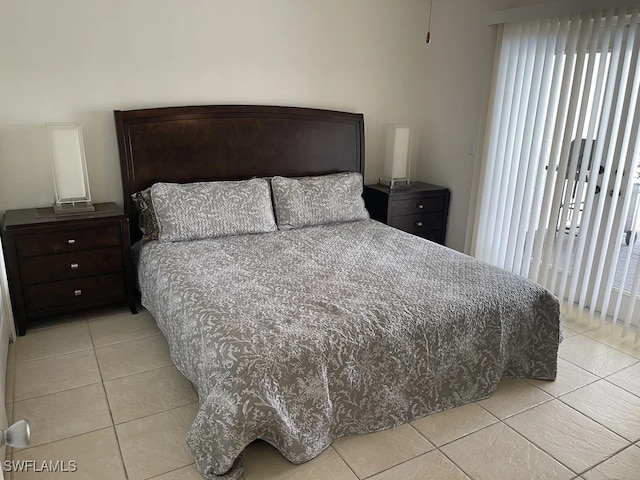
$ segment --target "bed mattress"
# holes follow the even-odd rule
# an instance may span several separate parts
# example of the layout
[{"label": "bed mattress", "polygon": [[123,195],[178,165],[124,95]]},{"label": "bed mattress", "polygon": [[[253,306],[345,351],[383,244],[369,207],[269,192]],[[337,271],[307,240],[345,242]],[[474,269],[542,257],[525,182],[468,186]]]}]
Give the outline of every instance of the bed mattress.
[{"label": "bed mattress", "polygon": [[186,439],[200,471],[208,478],[239,479],[242,472],[244,448],[257,438],[269,442],[291,461],[299,464],[318,455],[340,436],[378,431],[492,395],[503,376],[555,379],[560,331],[559,303],[555,297],[539,285],[439,245],[370,220],[281,231],[178,243],[148,242],[141,250],[137,269],[143,304],[153,315],[168,341],[173,362],[197,388],[201,406]]}]

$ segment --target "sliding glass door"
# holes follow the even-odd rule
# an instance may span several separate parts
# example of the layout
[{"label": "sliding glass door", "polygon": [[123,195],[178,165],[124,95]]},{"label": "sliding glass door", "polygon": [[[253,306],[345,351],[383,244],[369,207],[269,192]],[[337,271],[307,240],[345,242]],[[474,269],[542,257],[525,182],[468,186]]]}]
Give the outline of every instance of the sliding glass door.
[{"label": "sliding glass door", "polygon": [[473,247],[475,256],[541,283],[571,305],[586,307],[603,318],[608,315],[626,329],[640,317],[640,304],[636,305],[640,286],[640,268],[636,268],[640,242],[636,242],[640,147],[638,98],[640,87],[640,17],[638,6],[521,23],[506,24],[501,27],[485,146]]}]

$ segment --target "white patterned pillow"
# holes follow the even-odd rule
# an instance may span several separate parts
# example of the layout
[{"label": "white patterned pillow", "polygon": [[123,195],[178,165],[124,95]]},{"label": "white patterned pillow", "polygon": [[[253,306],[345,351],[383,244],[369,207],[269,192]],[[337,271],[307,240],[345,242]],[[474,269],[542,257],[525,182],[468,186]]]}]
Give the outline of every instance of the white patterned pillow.
[{"label": "white patterned pillow", "polygon": [[275,176],[271,180],[278,228],[285,230],[306,226],[326,224],[368,219],[369,215],[365,207],[362,196],[363,184],[362,174],[351,172],[312,177],[288,178]]},{"label": "white patterned pillow", "polygon": [[252,179],[243,181],[205,182],[187,184],[157,183],[152,186],[151,193],[159,229],[159,241],[164,242],[185,241],[242,234],[271,232],[277,229],[274,217],[268,179]]}]

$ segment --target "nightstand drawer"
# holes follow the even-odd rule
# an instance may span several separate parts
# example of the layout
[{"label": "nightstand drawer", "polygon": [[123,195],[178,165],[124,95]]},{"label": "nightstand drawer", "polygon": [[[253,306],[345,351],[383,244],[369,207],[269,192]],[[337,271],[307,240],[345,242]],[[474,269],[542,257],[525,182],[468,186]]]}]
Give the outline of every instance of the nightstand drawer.
[{"label": "nightstand drawer", "polygon": [[117,246],[121,245],[121,231],[119,225],[114,225],[101,228],[89,228],[59,231],[47,233],[41,233],[18,236],[16,243],[18,255],[24,257],[68,252]]},{"label": "nightstand drawer", "polygon": [[443,215],[439,212],[434,213],[427,213],[415,215],[411,215],[395,216],[391,218],[389,225],[407,232],[419,235],[429,231],[442,229]]},{"label": "nightstand drawer", "polygon": [[24,287],[24,296],[27,313],[32,313],[56,307],[79,305],[110,300],[125,299],[125,281],[123,273],[110,274],[35,285]]},{"label": "nightstand drawer", "polygon": [[124,268],[121,249],[117,246],[105,249],[91,250],[52,255],[21,258],[20,266],[23,282],[26,285],[49,282],[86,276],[91,276],[120,271]]},{"label": "nightstand drawer", "polygon": [[432,196],[423,197],[417,196],[413,198],[405,199],[396,199],[391,201],[391,210],[390,214],[393,216],[400,215],[409,215],[432,212],[442,212],[445,207],[446,197],[443,195]]},{"label": "nightstand drawer", "polygon": [[114,303],[127,302],[132,313],[136,313],[133,271],[128,220],[123,211],[114,202],[94,204],[95,211],[90,212],[56,216],[52,207],[6,210],[2,223],[2,239],[10,294],[18,335],[25,335],[30,321],[68,312],[108,305]]},{"label": "nightstand drawer", "polygon": [[383,185],[365,185],[363,191],[365,205],[372,219],[427,239],[443,244],[445,240],[450,196],[449,189],[421,182],[412,182],[410,186],[402,188],[390,189]]}]

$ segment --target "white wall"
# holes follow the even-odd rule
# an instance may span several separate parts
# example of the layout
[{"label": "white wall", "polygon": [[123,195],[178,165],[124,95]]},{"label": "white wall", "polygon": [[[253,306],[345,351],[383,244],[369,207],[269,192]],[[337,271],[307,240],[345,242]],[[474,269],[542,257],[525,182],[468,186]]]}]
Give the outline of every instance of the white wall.
[{"label": "white wall", "polygon": [[53,196],[48,153],[43,124],[47,121],[77,121],[83,128],[91,189],[94,201],[123,201],[112,110],[174,105],[239,103],[301,106],[363,112],[366,120],[366,180],[374,183],[381,171],[383,122],[417,122],[423,108],[416,99],[425,84],[424,66],[419,62],[426,48],[423,41],[427,5],[424,0],[267,0],[0,0],[0,210],[51,204]]},{"label": "white wall", "polygon": [[449,187],[452,191],[447,237],[447,245],[460,251],[464,251],[468,216],[475,202],[474,171],[482,153],[482,144],[490,87],[497,28],[486,26],[486,17],[490,12],[544,2],[548,0],[435,0],[433,6],[432,29],[432,42],[424,53],[422,60],[427,71],[424,81],[424,117],[417,175],[433,183]]},{"label": "white wall", "polygon": [[0,0],[0,210],[51,204],[53,196],[44,121],[77,121],[83,128],[93,200],[123,202],[112,110],[174,105],[231,103],[291,105],[364,112],[366,125],[366,182],[375,182],[381,173],[383,122],[408,122],[416,125],[420,143],[414,158],[418,179],[452,188],[447,245],[464,250],[468,214],[473,200],[473,171],[478,155],[468,154],[471,146],[480,154],[495,41],[495,28],[485,26],[485,15],[494,10],[541,2],[537,0],[433,0],[432,45],[424,44],[429,2],[423,0]]}]

